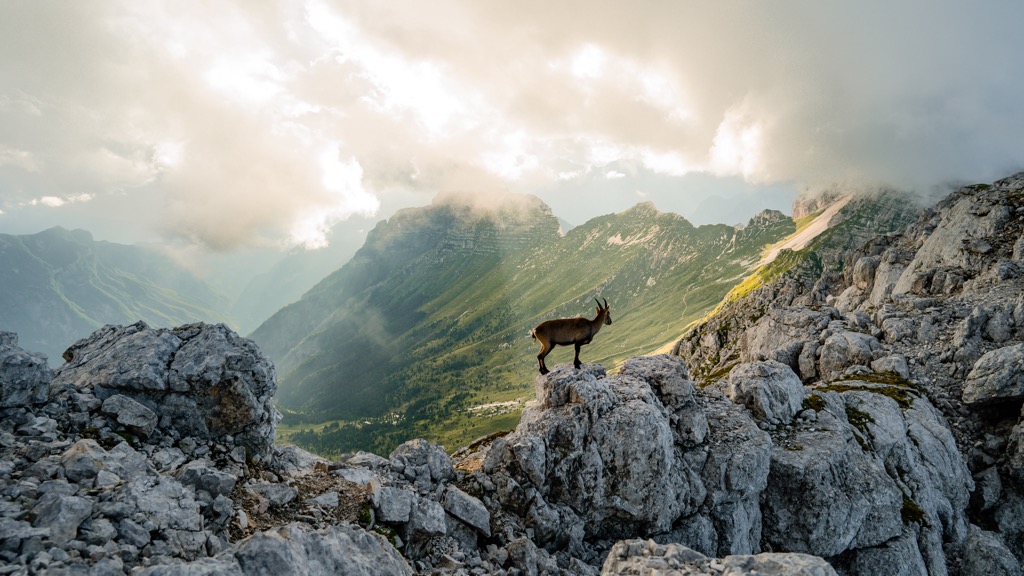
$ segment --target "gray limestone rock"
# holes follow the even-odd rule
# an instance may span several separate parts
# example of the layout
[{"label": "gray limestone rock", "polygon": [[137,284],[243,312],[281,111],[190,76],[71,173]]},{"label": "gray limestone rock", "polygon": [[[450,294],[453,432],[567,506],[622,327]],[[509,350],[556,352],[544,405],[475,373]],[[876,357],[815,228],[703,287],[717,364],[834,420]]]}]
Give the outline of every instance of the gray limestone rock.
[{"label": "gray limestone rock", "polygon": [[381,537],[349,525],[337,525],[321,530],[314,530],[302,523],[294,523],[256,534],[238,543],[237,550],[227,553],[233,555],[244,575],[272,574],[276,576],[332,576],[338,574],[357,576],[374,576],[384,574],[399,576],[413,574],[413,570],[397,550]]},{"label": "gray limestone rock", "polygon": [[273,366],[252,341],[242,338],[223,325],[192,324],[172,329],[151,329],[142,322],[129,326],[107,326],[74,344],[65,354],[67,363],[56,372],[51,387],[60,390],[93,389],[102,401],[119,394],[128,397],[151,410],[158,419],[158,430],[177,439],[188,437],[220,443],[228,436],[251,451],[254,457],[267,457],[273,446],[274,429],[279,415],[272,405],[277,383]]},{"label": "gray limestone rock", "polygon": [[121,394],[116,394],[109,397],[102,403],[101,412],[113,418],[118,423],[124,426],[133,432],[145,437],[150,436],[158,423],[158,419],[155,413],[144,405],[129,397]]},{"label": "gray limestone rock", "polygon": [[298,495],[298,491],[293,487],[283,483],[279,483],[259,481],[257,482],[252,482],[245,487],[250,491],[261,496],[267,500],[271,506],[283,506],[293,501]]},{"label": "gray limestone rock", "polygon": [[803,401],[807,393],[799,378],[789,366],[775,361],[739,364],[731,373],[725,391],[726,395],[734,402],[746,406],[757,420],[776,424],[781,423],[789,423],[801,409]]},{"label": "gray limestone rock", "polygon": [[40,403],[46,400],[52,375],[45,355],[26,351],[17,346],[17,334],[10,332],[0,332],[0,409],[21,406],[29,406]]},{"label": "gray limestone rock", "polygon": [[455,472],[450,458],[441,446],[433,444],[421,439],[415,439],[404,443],[394,450],[390,456],[392,469],[403,474],[422,492],[429,491],[440,482],[449,479]]},{"label": "gray limestone rock", "polygon": [[56,493],[50,493],[43,496],[32,510],[33,521],[32,525],[37,528],[49,528],[49,539],[57,545],[62,545],[75,538],[80,524],[93,513],[93,502],[89,499],[77,496],[67,496]]},{"label": "gray limestone rock", "polygon": [[1024,573],[1019,562],[1002,541],[998,534],[980,529],[972,526],[967,538],[964,540],[961,564],[961,576],[1020,576]]},{"label": "gray limestone rock", "polygon": [[798,436],[800,449],[773,448],[770,475],[762,508],[764,537],[779,549],[833,556],[851,548],[876,546],[900,534],[902,527],[900,513],[903,503],[903,496],[898,487],[875,460],[865,456],[856,442],[850,441],[839,427],[819,416],[819,424],[825,423],[820,431]]},{"label": "gray limestone rock", "polygon": [[410,520],[413,507],[417,497],[414,492],[390,486],[386,486],[381,489],[381,494],[377,511],[377,516],[382,522],[397,523],[404,523]]},{"label": "gray limestone rock", "polygon": [[1001,400],[1017,400],[1024,399],[1024,343],[998,348],[985,354],[974,364],[965,382],[962,399],[965,403],[973,405],[983,404]]},{"label": "gray limestone rock", "polygon": [[187,463],[175,473],[175,477],[185,485],[189,485],[199,490],[203,490],[215,497],[219,495],[229,496],[237,481],[236,477],[230,473],[219,470],[209,461],[203,459],[199,459]]},{"label": "gray limestone rock", "polygon": [[868,366],[874,358],[873,352],[880,349],[880,345],[877,339],[870,335],[857,332],[840,331],[828,337],[822,345],[820,349],[819,369],[822,379],[833,379],[841,375],[848,367],[856,365]]},{"label": "gray limestone rock", "polygon": [[661,545],[649,540],[622,540],[613,546],[601,570],[601,576],[633,576],[663,574],[675,574],[691,576],[707,575],[750,576],[783,575],[798,576],[836,576],[836,572],[823,558],[797,553],[765,553],[754,555],[731,555],[720,559],[710,558],[682,544],[672,543]]},{"label": "gray limestone rock", "polygon": [[454,486],[449,486],[444,496],[443,507],[448,513],[469,525],[487,537],[491,536],[490,525],[490,513],[479,499],[466,493]]}]

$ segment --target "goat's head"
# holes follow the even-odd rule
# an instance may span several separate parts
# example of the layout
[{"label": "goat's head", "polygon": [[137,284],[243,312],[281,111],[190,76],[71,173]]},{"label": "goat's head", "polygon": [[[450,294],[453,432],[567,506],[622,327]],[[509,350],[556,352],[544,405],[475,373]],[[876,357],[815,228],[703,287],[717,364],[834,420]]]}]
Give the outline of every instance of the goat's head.
[{"label": "goat's head", "polygon": [[612,319],[610,313],[610,307],[607,302],[607,299],[604,299],[603,305],[595,296],[595,300],[598,304],[597,311],[598,316],[604,315],[604,324],[608,325],[612,325]]}]

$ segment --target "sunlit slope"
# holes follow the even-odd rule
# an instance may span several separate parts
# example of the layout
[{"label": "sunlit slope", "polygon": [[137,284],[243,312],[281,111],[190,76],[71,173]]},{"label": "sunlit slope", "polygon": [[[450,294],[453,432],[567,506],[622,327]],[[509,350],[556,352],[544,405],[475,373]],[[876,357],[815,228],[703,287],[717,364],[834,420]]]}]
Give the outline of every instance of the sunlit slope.
[{"label": "sunlit slope", "polygon": [[[485,208],[460,205],[462,198],[449,198],[427,207],[405,210],[377,226],[353,260],[308,293],[299,302],[280,311],[251,336],[278,362],[280,404],[313,420],[398,422],[393,438],[415,431],[427,435],[448,425],[475,405],[530,396],[538,347],[527,332],[545,319],[594,314],[594,296],[608,298],[614,319],[582,353],[583,360],[611,365],[677,338],[685,326],[717,304],[761,256],[763,248],[795,230],[792,220],[778,212],[763,212],[742,229],[724,225],[695,227],[678,215],[658,212],[651,203],[641,204],[625,212],[596,218],[559,237],[557,220],[538,199],[513,197]],[[548,359],[549,365],[571,361],[572,348],[557,348]]]}]

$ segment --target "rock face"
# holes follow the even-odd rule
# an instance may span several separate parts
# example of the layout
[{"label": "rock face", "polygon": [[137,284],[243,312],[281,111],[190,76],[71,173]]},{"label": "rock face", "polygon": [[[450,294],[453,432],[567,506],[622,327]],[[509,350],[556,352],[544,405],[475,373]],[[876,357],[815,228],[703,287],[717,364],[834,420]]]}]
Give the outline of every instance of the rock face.
[{"label": "rock face", "polygon": [[107,326],[71,346],[64,354],[66,363],[56,371],[52,386],[56,394],[73,395],[88,391],[103,403],[101,409],[131,433],[148,436],[155,431],[175,442],[186,437],[204,441],[231,436],[234,444],[243,446],[258,458],[269,453],[273,446],[274,427],[278,416],[272,402],[276,387],[274,367],[252,342],[239,336],[223,325],[188,325],[173,329],[151,329],[142,322],[128,326]]},{"label": "rock face", "polygon": [[[987,185],[968,186],[924,212],[905,233],[875,238],[809,274],[792,273],[725,307],[722,312],[684,337],[674,349],[707,386],[735,391],[735,373],[754,360],[780,361],[796,373],[809,392],[789,434],[781,439],[774,430],[772,466],[762,506],[764,539],[776,548],[825,555],[841,574],[946,573],[949,566],[962,573],[1017,573],[1024,551],[1024,528],[1017,519],[1024,510],[1024,423],[1020,420],[1024,399],[1024,274],[1019,247],[1024,230],[1024,173]],[[820,489],[831,505],[815,513],[813,501]]]},{"label": "rock face", "polygon": [[45,356],[28,352],[18,347],[18,336],[10,332],[0,332],[0,408],[7,408],[38,404],[46,399],[49,385],[52,375]]}]

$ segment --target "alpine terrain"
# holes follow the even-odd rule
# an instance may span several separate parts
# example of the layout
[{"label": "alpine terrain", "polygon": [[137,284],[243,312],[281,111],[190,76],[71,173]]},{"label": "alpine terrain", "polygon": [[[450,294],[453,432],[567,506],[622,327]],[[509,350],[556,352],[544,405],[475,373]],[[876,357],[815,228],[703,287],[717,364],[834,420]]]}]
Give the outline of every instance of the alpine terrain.
[{"label": "alpine terrain", "polygon": [[[351,261],[263,324],[251,336],[276,363],[280,378],[279,401],[288,423],[344,421],[294,436],[293,440],[324,454],[369,448],[385,454],[406,439],[422,434],[453,447],[496,429],[513,427],[529,393],[539,345],[529,337],[530,329],[546,319],[594,315],[596,296],[609,301],[614,322],[581,352],[584,360],[616,365],[629,357],[672,343],[689,323],[705,315],[762,257],[762,249],[795,231],[794,221],[780,213],[766,210],[743,227],[720,225],[695,227],[678,215],[659,212],[648,202],[621,213],[598,217],[560,236],[558,221],[537,197],[508,194],[481,199],[465,195],[443,195],[428,207],[405,209],[377,226]],[[572,348],[557,348],[547,360],[551,365],[570,360]]]},{"label": "alpine terrain", "polygon": [[[1024,368],[1024,177],[1022,173],[991,184],[964,187],[928,209],[902,232],[858,238],[867,225],[904,214],[909,204],[879,198],[847,201],[837,237],[824,235],[760,268],[758,286],[739,287],[720,307],[677,340],[671,354],[629,357],[613,371],[597,363],[561,364],[546,375],[528,374],[532,400],[514,430],[485,437],[450,454],[439,444],[411,438],[385,456],[360,451],[326,459],[296,447],[275,444],[277,372],[256,344],[220,324],[106,326],[71,346],[56,371],[9,332],[0,333],[0,557],[3,573],[184,574],[606,575],[990,576],[1020,574],[1024,549]],[[574,246],[628,246],[630,236],[617,215],[586,226]],[[441,251],[402,243],[444,271],[454,266]],[[477,219],[481,238],[504,239],[499,220]],[[389,221],[372,235],[378,242],[403,236]],[[461,211],[440,203],[418,215]],[[430,315],[432,308],[410,308],[414,319]],[[389,286],[393,272],[375,278],[376,286]],[[527,255],[543,250],[523,237]],[[528,211],[505,221],[519,227]]]}]

